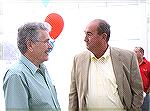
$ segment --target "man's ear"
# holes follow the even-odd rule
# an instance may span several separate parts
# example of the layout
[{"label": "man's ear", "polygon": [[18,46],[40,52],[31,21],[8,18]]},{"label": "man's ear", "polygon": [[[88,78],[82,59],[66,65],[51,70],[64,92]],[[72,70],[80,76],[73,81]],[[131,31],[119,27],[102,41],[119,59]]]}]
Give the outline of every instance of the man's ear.
[{"label": "man's ear", "polygon": [[106,42],[107,40],[107,34],[105,33],[103,33],[102,36],[105,40]]},{"label": "man's ear", "polygon": [[31,41],[27,41],[27,45],[26,43],[27,47],[27,49],[31,52],[33,52],[33,42]]}]

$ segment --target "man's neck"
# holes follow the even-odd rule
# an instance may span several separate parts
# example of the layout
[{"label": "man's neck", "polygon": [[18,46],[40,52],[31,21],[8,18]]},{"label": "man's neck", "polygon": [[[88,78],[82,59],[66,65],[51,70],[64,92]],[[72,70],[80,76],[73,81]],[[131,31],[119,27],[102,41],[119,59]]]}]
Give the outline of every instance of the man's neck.
[{"label": "man's neck", "polygon": [[98,51],[96,52],[98,53],[93,53],[97,59],[98,59],[103,56],[107,49],[108,49],[108,44],[107,46],[102,49],[104,50]]},{"label": "man's neck", "polygon": [[24,56],[30,61],[38,68],[40,67],[40,63],[38,63],[38,62],[35,58],[31,58],[34,56],[27,53],[25,53]]},{"label": "man's neck", "polygon": [[143,63],[143,58],[142,58],[138,59],[139,66],[140,65]]}]

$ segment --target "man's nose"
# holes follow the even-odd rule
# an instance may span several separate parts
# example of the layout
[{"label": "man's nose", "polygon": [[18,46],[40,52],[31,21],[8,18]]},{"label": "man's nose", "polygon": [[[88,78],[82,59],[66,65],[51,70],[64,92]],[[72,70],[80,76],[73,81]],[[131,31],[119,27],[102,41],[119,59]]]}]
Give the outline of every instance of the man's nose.
[{"label": "man's nose", "polygon": [[88,38],[89,37],[85,36],[84,41],[87,42],[88,42]]},{"label": "man's nose", "polygon": [[49,46],[48,44],[49,48],[53,48],[54,46],[54,42],[56,41],[49,41]]}]

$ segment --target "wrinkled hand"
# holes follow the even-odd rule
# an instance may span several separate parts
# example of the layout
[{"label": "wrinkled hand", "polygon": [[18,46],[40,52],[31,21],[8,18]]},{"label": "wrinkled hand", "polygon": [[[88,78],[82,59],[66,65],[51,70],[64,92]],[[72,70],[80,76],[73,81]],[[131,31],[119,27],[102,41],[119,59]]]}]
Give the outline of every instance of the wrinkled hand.
[{"label": "wrinkled hand", "polygon": [[147,96],[146,95],[146,94],[143,90],[143,97]]}]

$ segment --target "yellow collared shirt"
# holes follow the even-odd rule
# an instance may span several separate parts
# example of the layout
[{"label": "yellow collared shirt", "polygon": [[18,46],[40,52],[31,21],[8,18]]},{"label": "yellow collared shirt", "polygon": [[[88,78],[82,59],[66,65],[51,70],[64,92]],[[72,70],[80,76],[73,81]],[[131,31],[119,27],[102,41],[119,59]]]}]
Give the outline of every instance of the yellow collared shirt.
[{"label": "yellow collared shirt", "polygon": [[88,109],[98,109],[96,110],[104,109],[107,111],[111,111],[115,110],[121,111],[123,110],[123,106],[121,102],[118,94],[116,80],[113,69],[110,54],[110,49],[108,46],[108,48],[102,57],[98,59],[91,53],[91,62],[89,72],[88,82],[88,86],[87,101]]}]

